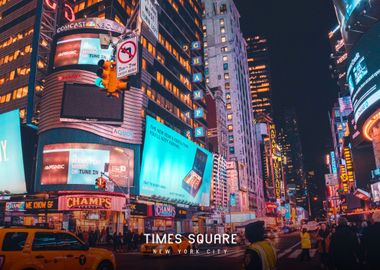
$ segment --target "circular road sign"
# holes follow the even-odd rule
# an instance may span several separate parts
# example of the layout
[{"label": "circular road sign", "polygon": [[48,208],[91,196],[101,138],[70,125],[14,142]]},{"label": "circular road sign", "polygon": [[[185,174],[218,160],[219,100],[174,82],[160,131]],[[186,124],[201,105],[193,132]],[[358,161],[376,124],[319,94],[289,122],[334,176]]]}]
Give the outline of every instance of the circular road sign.
[{"label": "circular road sign", "polygon": [[137,50],[137,46],[133,40],[127,40],[120,46],[118,51],[117,53],[118,61],[123,64],[126,64],[132,61],[136,56]]}]

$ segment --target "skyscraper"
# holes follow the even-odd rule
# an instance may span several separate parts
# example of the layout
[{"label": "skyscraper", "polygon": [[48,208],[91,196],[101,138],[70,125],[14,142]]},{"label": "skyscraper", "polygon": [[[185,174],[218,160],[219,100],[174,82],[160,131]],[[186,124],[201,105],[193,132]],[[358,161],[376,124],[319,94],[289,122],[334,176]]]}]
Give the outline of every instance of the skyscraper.
[{"label": "skyscraper", "polygon": [[[253,115],[250,100],[249,77],[247,60],[246,43],[242,35],[240,28],[239,19],[240,15],[233,1],[231,0],[204,0],[205,14],[203,21],[205,68],[206,83],[211,88],[220,87],[223,91],[226,104],[228,141],[228,160],[238,161],[246,169],[246,174],[241,174],[239,181],[240,196],[247,196],[249,203],[249,208],[257,210],[260,214],[264,206],[262,180],[259,173],[258,150],[253,123]],[[245,180],[243,175],[247,175]]]},{"label": "skyscraper", "polygon": [[251,93],[251,99],[255,120],[258,122],[268,122],[267,117],[273,118],[272,111],[271,83],[270,62],[269,56],[268,41],[265,37],[259,36],[254,36],[246,38],[247,46],[247,50],[249,73],[249,81]]},{"label": "skyscraper", "polygon": [[280,144],[282,147],[282,155],[285,157],[286,163],[284,168],[285,172],[286,185],[292,189],[295,187],[295,192],[294,196],[296,201],[297,206],[301,206],[306,210],[308,205],[307,198],[307,186],[304,169],[302,146],[301,141],[295,108],[289,108],[284,110],[278,118],[278,126],[280,131],[278,137]]}]

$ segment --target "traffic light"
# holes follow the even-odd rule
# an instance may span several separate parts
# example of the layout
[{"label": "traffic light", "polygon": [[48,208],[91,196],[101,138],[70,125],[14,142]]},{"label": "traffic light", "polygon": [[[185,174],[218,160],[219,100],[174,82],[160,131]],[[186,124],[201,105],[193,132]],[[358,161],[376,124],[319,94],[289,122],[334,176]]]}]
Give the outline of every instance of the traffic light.
[{"label": "traffic light", "polygon": [[100,60],[98,63],[99,69],[97,70],[97,74],[100,78],[96,79],[95,84],[99,87],[104,88],[104,91],[106,91],[108,96],[113,97],[111,96],[118,97],[121,92],[121,91],[128,90],[128,78],[121,80],[117,80],[116,62],[112,61],[108,61]]},{"label": "traffic light", "polygon": [[96,179],[95,188],[101,190],[105,190],[106,188],[106,179],[102,177],[99,177]]}]

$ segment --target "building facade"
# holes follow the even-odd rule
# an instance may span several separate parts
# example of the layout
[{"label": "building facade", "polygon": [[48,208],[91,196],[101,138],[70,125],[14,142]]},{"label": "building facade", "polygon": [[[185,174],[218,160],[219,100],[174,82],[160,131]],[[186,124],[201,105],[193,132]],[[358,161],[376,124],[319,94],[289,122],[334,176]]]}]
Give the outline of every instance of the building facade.
[{"label": "building facade", "polygon": [[233,1],[227,0],[217,0],[213,1],[204,1],[205,12],[203,20],[204,53],[205,59],[205,70],[206,84],[211,88],[220,87],[223,91],[226,104],[228,141],[228,160],[241,162],[247,171],[247,179],[239,179],[239,186],[240,190],[248,199],[251,209],[261,212],[264,207],[262,179],[259,172],[258,151],[258,146],[255,137],[255,131],[253,125],[253,114],[250,102],[250,94],[246,44],[240,29],[239,19],[240,15]]}]

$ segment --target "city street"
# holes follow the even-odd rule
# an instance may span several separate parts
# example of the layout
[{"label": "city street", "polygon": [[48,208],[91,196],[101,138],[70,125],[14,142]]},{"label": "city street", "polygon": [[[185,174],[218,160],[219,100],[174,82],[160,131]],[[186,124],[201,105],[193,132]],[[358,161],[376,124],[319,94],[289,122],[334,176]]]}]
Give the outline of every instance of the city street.
[{"label": "city street", "polygon": [[[240,269],[244,254],[245,249],[242,247],[227,247],[222,249],[228,249],[227,253],[221,252],[221,254],[207,254],[207,250],[200,250],[200,254],[195,254],[188,256],[180,256],[153,258],[146,258],[141,256],[139,252],[123,253],[116,254],[118,269],[122,270],[127,269],[135,269],[133,270],[144,269],[166,270],[175,269],[188,270],[192,269],[203,270],[209,269],[228,270]],[[299,242],[299,232],[294,233],[276,238],[273,242],[276,248],[279,259],[278,264],[278,270],[283,270],[292,269],[296,270],[307,269],[309,270],[320,269],[317,262],[317,254],[316,249],[312,249],[310,253],[312,258],[311,262],[300,262],[298,258],[300,253]]]}]

